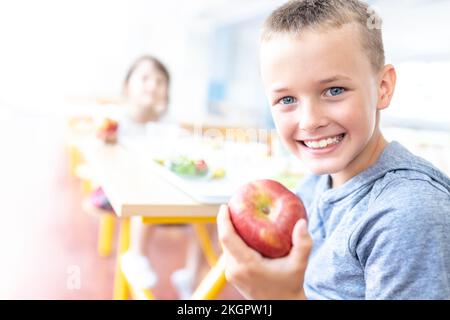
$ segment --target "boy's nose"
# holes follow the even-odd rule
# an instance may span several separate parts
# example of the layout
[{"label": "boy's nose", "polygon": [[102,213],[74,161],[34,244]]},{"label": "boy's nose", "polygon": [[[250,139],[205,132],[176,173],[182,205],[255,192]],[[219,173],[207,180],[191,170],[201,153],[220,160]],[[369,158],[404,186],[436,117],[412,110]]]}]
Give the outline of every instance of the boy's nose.
[{"label": "boy's nose", "polygon": [[311,102],[307,102],[302,104],[298,109],[298,115],[297,113],[298,118],[299,128],[305,131],[311,132],[315,130],[320,127],[326,126],[327,120],[323,113],[323,111],[320,106]]}]

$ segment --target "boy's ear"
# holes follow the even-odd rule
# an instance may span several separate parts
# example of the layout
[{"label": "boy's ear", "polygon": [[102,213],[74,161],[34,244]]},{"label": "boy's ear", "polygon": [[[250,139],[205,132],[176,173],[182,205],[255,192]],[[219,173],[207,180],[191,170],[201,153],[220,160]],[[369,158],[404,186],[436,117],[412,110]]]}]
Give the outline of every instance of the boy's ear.
[{"label": "boy's ear", "polygon": [[379,110],[386,109],[389,105],[393,96],[395,90],[397,75],[396,77],[396,72],[394,66],[389,64],[390,65],[386,65],[380,73],[379,88],[379,96],[377,108]]}]

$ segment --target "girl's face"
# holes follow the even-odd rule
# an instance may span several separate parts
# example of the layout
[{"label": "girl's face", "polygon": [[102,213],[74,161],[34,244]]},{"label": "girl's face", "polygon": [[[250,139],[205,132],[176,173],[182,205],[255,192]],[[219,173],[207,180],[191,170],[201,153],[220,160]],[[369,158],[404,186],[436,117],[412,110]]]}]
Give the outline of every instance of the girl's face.
[{"label": "girl's face", "polygon": [[145,60],[138,64],[131,76],[125,88],[125,94],[132,106],[141,112],[138,113],[148,113],[157,111],[159,108],[163,109],[167,106],[168,95],[167,80],[163,73],[156,68],[153,62]]}]

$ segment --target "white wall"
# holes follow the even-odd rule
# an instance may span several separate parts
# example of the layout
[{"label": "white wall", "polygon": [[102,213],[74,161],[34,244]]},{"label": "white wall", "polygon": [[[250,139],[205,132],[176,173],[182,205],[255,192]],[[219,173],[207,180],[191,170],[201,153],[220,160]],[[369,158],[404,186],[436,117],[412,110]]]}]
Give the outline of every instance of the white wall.
[{"label": "white wall", "polygon": [[[65,96],[116,95],[120,93],[123,77],[131,61],[143,53],[155,54],[167,65],[172,74],[172,92],[178,92],[177,88],[183,87],[181,78],[185,64],[186,38],[186,22],[195,11],[187,3],[178,1],[112,0],[94,0],[65,1],[49,0],[0,1],[0,104],[15,105],[25,108],[57,108]],[[179,95],[174,95],[172,100],[175,105],[180,104],[179,100],[185,100]]]},{"label": "white wall", "polygon": [[447,95],[447,79],[450,68],[450,0],[377,0],[374,6],[380,13],[384,20],[383,33],[387,62],[395,65],[397,69],[398,79],[396,91],[390,108],[382,113],[391,119],[385,123],[399,124],[411,127],[437,128],[441,129],[450,128],[450,105]]},{"label": "white wall", "polygon": [[[171,111],[181,117],[195,117],[203,112],[206,102],[207,69],[209,65],[208,49],[211,23],[218,19],[213,12],[226,12],[232,16],[236,14],[226,8],[240,9],[247,1],[255,4],[255,0],[191,0],[187,1],[167,0],[83,0],[76,1],[62,0],[13,0],[15,1],[0,1],[0,107],[7,105],[25,109],[54,111],[61,107],[64,97],[71,96],[83,97],[87,96],[116,95],[120,93],[123,76],[132,60],[144,53],[156,55],[167,65],[172,76],[171,99]],[[209,22],[199,22],[199,16],[204,18],[213,17]],[[268,0],[257,0],[261,3]]]},{"label": "white wall", "polygon": [[387,56],[389,60],[396,62],[408,59],[414,60],[421,59],[450,59],[450,21],[449,17],[450,9],[450,0],[378,0],[373,2],[375,10],[379,11],[384,21],[383,30],[384,42],[387,49]]}]

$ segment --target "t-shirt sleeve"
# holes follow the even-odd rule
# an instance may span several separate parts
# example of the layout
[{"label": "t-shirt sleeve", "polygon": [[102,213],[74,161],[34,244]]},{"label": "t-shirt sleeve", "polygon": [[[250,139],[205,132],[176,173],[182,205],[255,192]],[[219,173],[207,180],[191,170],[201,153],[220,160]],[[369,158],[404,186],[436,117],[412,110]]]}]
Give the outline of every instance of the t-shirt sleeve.
[{"label": "t-shirt sleeve", "polygon": [[368,218],[357,228],[352,239],[355,256],[361,265],[364,271],[366,290],[366,299],[450,299],[450,198],[449,194],[431,185],[428,181],[401,179],[385,188],[371,205],[367,214]]}]

